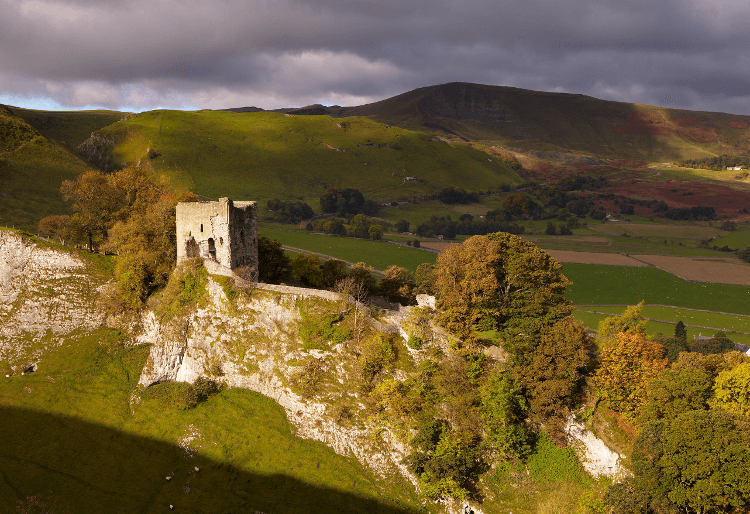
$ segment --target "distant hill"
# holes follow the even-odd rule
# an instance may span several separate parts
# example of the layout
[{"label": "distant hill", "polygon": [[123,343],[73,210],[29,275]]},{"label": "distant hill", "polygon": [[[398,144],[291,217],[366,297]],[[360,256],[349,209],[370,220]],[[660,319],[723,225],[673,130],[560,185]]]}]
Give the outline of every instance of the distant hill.
[{"label": "distant hill", "polygon": [[705,157],[724,153],[747,154],[750,150],[750,117],[721,113],[682,110],[653,106],[601,100],[583,95],[540,92],[508,87],[458,83],[451,83],[421,88],[375,103],[354,107],[316,105],[284,111],[293,114],[324,114],[336,117],[361,116],[386,124],[412,130],[426,131],[465,140],[506,147],[544,157],[554,157],[554,153],[574,153],[606,158],[640,159],[658,161]]}]

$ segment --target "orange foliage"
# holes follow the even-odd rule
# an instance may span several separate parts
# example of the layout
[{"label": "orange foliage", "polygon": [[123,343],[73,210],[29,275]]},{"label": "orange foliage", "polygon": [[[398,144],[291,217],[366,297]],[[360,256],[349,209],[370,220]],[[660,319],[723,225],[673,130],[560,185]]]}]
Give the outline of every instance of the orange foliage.
[{"label": "orange foliage", "polygon": [[668,366],[668,359],[664,358],[664,347],[657,343],[646,341],[641,333],[633,332],[617,333],[613,339],[601,351],[601,364],[595,375],[595,381],[596,387],[602,399],[608,403],[613,410],[620,412],[627,418],[632,419],[646,400],[646,385]]}]

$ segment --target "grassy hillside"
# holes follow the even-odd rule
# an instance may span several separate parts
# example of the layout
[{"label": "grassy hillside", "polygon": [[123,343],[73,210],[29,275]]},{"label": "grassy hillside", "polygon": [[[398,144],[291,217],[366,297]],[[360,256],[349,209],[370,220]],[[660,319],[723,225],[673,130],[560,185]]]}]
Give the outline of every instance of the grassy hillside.
[{"label": "grassy hillside", "polygon": [[364,116],[377,121],[413,130],[427,130],[455,136],[470,141],[480,141],[504,146],[526,152],[572,152],[604,157],[653,160],[676,160],[727,153],[747,153],[750,117],[722,113],[690,111],[601,100],[582,95],[540,92],[515,88],[464,83],[450,83],[422,88],[375,103],[351,108],[331,108],[327,111],[337,116]]},{"label": "grassy hillside", "polygon": [[[521,182],[519,176],[496,159],[492,159],[485,153],[465,145],[451,145],[419,132],[412,132],[360,118],[334,120],[326,116],[291,116],[278,113],[239,113],[215,111],[184,112],[159,110],[143,113],[104,128],[97,133],[100,138],[96,148],[105,154],[104,164],[118,166],[139,162],[150,162],[156,172],[169,178],[175,185],[212,198],[224,196],[265,200],[277,197],[284,199],[302,198],[318,209],[318,199],[328,187],[357,188],[369,198],[384,201],[413,194],[433,193],[452,185],[475,191]],[[419,179],[406,181],[407,176]]]},{"label": "grassy hillside", "polygon": [[41,218],[49,214],[70,213],[71,206],[63,202],[59,191],[62,181],[72,179],[91,167],[60,143],[50,140],[22,119],[14,115],[14,111],[0,105],[0,225],[19,227],[33,232]]},{"label": "grassy hillside", "polygon": [[182,401],[188,386],[176,383],[160,384],[132,397],[139,375],[150,349],[146,346],[125,347],[125,339],[118,331],[102,329],[90,334],[69,338],[41,359],[37,372],[3,378],[0,384],[0,494],[0,512],[16,512],[17,502],[33,497],[55,512],[168,512],[170,503],[178,512],[350,512],[395,514],[422,511],[409,486],[399,479],[385,481],[377,479],[355,460],[338,455],[321,443],[296,438],[282,408],[272,400],[241,388],[226,390],[189,409]]},{"label": "grassy hillside", "polygon": [[9,112],[22,119],[45,137],[58,142],[70,149],[74,150],[95,131],[116,122],[130,114],[116,111],[100,110],[78,111],[45,111],[19,108],[15,107],[8,107]]}]

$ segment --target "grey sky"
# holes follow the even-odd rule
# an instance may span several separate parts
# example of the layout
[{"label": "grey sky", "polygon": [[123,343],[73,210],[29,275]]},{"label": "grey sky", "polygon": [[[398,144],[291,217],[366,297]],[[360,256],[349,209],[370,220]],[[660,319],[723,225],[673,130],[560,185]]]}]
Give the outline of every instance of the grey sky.
[{"label": "grey sky", "polygon": [[386,98],[418,87],[454,81],[460,81],[585,94],[600,98],[701,110],[715,110],[750,115],[750,2],[734,0],[531,0],[510,2],[493,0],[147,0],[0,0],[0,103],[31,107],[83,108],[88,106],[140,110],[162,107],[187,108],[220,108],[252,105],[269,109],[318,103],[357,105]]}]

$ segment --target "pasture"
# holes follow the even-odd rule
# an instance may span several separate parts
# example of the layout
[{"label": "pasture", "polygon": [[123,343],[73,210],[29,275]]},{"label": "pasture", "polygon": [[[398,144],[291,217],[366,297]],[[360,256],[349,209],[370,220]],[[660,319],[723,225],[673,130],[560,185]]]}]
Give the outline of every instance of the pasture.
[{"label": "pasture", "polygon": [[576,305],[609,304],[619,305],[626,304],[631,305],[644,301],[648,304],[658,304],[731,313],[750,315],[750,287],[724,284],[687,282],[664,271],[654,268],[647,268],[586,264],[564,263],[561,271],[574,283],[566,290],[565,296]]},{"label": "pasture", "polygon": [[285,245],[322,254],[353,263],[364,262],[378,270],[383,270],[393,264],[405,267],[413,272],[420,263],[435,263],[437,254],[405,246],[398,245],[385,241],[374,241],[316,234],[300,231],[290,231],[260,227],[260,234],[280,242]]},{"label": "pasture", "polygon": [[719,247],[728,246],[733,249],[738,249],[750,247],[750,230],[744,230],[742,231],[736,231],[730,232],[726,235],[715,240],[711,244]]},{"label": "pasture", "polygon": [[592,224],[589,228],[592,230],[612,235],[620,235],[627,234],[638,237],[651,237],[685,239],[698,239],[718,237],[725,235],[727,232],[718,228],[705,225],[656,224],[646,223],[605,223],[601,224]]},{"label": "pasture", "polygon": [[[625,306],[615,308],[611,307],[591,306],[578,306],[573,314],[575,318],[584,323],[586,326],[595,331],[599,322],[609,316],[623,313]],[[731,333],[733,329],[737,329],[730,319],[727,324],[719,323],[714,323],[715,326],[708,328],[686,326],[686,330],[688,335],[688,341],[699,335],[707,336],[711,336],[718,331],[724,331],[733,342],[750,345],[750,334]],[[672,322],[648,320],[645,325],[646,333],[650,336],[660,334],[671,337],[674,333],[676,322]],[[577,309],[604,311],[614,310],[611,314],[602,314],[591,312],[585,312]],[[683,323],[688,324],[693,320],[688,319],[682,318]],[[652,317],[643,313],[644,317]]]},{"label": "pasture", "polygon": [[350,512],[399,514],[421,510],[410,485],[397,477],[378,479],[353,458],[341,456],[322,443],[295,437],[282,407],[268,397],[243,389],[227,389],[190,408],[185,402],[190,386],[184,383],[162,383],[142,391],[137,389],[138,376],[149,354],[149,346],[126,347],[118,331],[103,329],[82,338],[68,338],[41,360],[37,372],[3,378],[0,384],[0,469],[4,470],[0,486],[0,512],[21,512],[16,500],[34,496],[56,512],[103,512],[120,513],[145,512],[169,512],[169,504],[178,512]]}]

